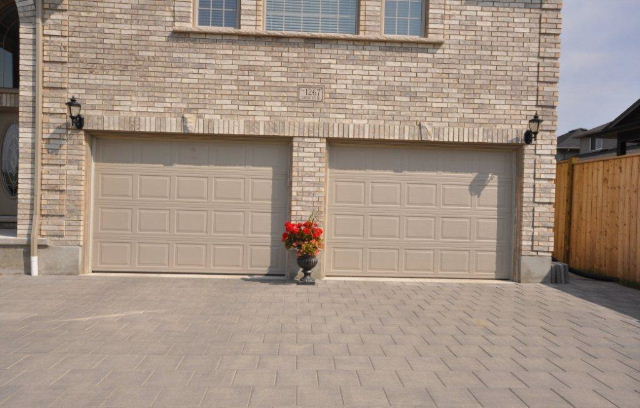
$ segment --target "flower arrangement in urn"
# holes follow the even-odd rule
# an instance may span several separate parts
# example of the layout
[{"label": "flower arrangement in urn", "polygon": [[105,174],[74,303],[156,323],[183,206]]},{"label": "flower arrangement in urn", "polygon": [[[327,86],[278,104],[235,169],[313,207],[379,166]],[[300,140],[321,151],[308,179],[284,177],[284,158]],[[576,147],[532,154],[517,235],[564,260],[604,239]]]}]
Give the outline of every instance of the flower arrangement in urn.
[{"label": "flower arrangement in urn", "polygon": [[303,276],[297,283],[302,284],[312,285],[316,283],[311,276],[311,270],[317,265],[318,261],[317,257],[324,246],[323,236],[324,230],[318,226],[315,217],[313,213],[306,222],[295,223],[289,222],[285,222],[285,231],[282,236],[282,240],[287,249],[295,249],[297,252],[297,263],[302,268]]}]

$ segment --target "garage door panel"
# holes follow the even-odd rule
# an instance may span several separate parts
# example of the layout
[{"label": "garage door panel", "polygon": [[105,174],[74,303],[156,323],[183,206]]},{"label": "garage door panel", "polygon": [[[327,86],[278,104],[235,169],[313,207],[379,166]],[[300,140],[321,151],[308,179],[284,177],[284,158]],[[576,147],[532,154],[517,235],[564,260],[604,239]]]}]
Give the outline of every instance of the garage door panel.
[{"label": "garage door panel", "polygon": [[373,272],[387,272],[391,274],[396,274],[400,271],[399,258],[399,250],[390,248],[370,248],[367,252],[367,258],[368,262],[367,269]]},{"label": "garage door panel", "polygon": [[371,206],[399,206],[401,203],[401,185],[398,183],[384,183],[372,182],[369,186],[370,195],[369,202]]},{"label": "garage door panel", "polygon": [[439,250],[439,270],[444,273],[449,273],[462,274],[466,275],[470,273],[470,251],[462,250]]},{"label": "garage door panel", "polygon": [[362,270],[363,260],[363,250],[359,248],[347,248],[336,246],[332,246],[330,249],[330,259],[331,271],[344,273],[345,272],[356,273]]},{"label": "garage door panel", "polygon": [[240,211],[213,211],[213,217],[212,234],[217,235],[242,235],[245,233],[246,227],[245,213]]},{"label": "garage door panel", "polygon": [[473,197],[467,186],[461,185],[442,185],[441,189],[442,203],[442,207],[447,208],[472,208],[472,203]]},{"label": "garage door panel", "polygon": [[209,178],[205,177],[183,176],[175,176],[176,192],[176,200],[204,201],[208,201],[208,194],[210,182]]},{"label": "garage door panel", "polygon": [[[508,278],[511,261],[513,190],[513,158],[511,153],[503,152],[488,155],[488,159],[503,161],[496,165],[484,165],[484,151],[458,151],[442,148],[408,148],[400,146],[356,146],[367,160],[352,160],[354,152],[353,146],[337,145],[330,148],[328,213],[329,227],[327,239],[328,275],[465,277],[472,278]],[[376,159],[385,163],[373,171],[371,165]],[[378,169],[384,168],[392,169],[386,173]],[[481,173],[489,168],[493,173]]]},{"label": "garage door panel", "polygon": [[244,178],[234,177],[217,177],[214,179],[213,196],[213,201],[236,201],[241,202],[245,200],[245,182]]},{"label": "garage door panel", "polygon": [[435,207],[437,204],[437,184],[427,184],[407,183],[405,188],[406,194],[405,202],[407,206],[424,207]]},{"label": "garage door panel", "polygon": [[405,217],[405,234],[404,238],[410,240],[412,239],[431,240],[435,239],[436,235],[436,217],[428,217],[412,216],[410,217]]},{"label": "garage door panel", "polygon": [[170,245],[166,243],[141,243],[136,245],[137,253],[137,266],[152,268],[168,268],[170,265]]},{"label": "garage door panel", "polygon": [[[96,192],[94,200],[94,220],[92,265],[95,271],[137,271],[281,274],[285,271],[286,253],[279,239],[282,226],[288,214],[288,185],[289,147],[283,143],[236,141],[170,141],[107,139],[97,139],[96,156]],[[116,151],[127,152],[125,163],[118,163]],[[101,162],[101,157],[107,157],[110,162]],[[108,146],[110,150],[105,153],[102,146]]]},{"label": "garage door panel", "polygon": [[351,182],[336,180],[335,184],[333,184],[333,195],[332,193],[333,204],[344,205],[365,205],[365,182]]},{"label": "garage door panel", "polygon": [[174,230],[176,234],[192,234],[207,235],[207,222],[208,214],[206,210],[175,210],[175,226]]},{"label": "garage door panel", "polygon": [[418,249],[408,249],[404,251],[404,269],[410,272],[422,274],[435,273],[434,262],[434,250]]},{"label": "garage door panel", "polygon": [[217,245],[212,247],[212,266],[214,269],[225,268],[232,268],[239,269],[243,268],[245,256],[244,251],[244,246],[241,244],[236,244],[234,245]]},{"label": "garage door panel", "polygon": [[165,209],[145,208],[137,209],[138,228],[137,233],[168,234],[171,232],[170,225],[171,211]]},{"label": "garage door panel", "polygon": [[117,242],[103,241],[97,243],[96,247],[97,251],[97,259],[100,265],[121,267],[119,266],[127,266],[133,263],[132,252],[132,242]]},{"label": "garage door panel", "polygon": [[199,268],[204,269],[207,265],[206,261],[207,255],[207,247],[205,244],[185,243],[178,243],[174,245],[174,252],[175,266],[178,267]]},{"label": "garage door panel", "polygon": [[329,233],[333,238],[364,238],[364,216],[360,215],[344,214],[333,214],[331,217]]},{"label": "garage door panel", "polygon": [[97,194],[98,198],[121,199],[129,200],[133,198],[133,175],[106,173],[101,175],[98,177]]},{"label": "garage door panel", "polygon": [[444,217],[440,219],[439,239],[448,240],[471,241],[471,222],[469,219],[459,218],[450,218]]},{"label": "garage door panel", "polygon": [[98,231],[103,232],[108,232],[129,233],[133,231],[133,212],[131,209],[123,208],[103,208],[99,210],[98,217],[99,220],[98,225]]},{"label": "garage door panel", "polygon": [[170,199],[171,187],[171,178],[168,176],[146,175],[141,175],[137,177],[138,194],[136,198],[145,199],[162,199],[166,200]]},{"label": "garage door panel", "polygon": [[385,216],[373,215],[369,217],[369,238],[375,239],[376,238],[393,238],[400,239],[400,227],[401,221],[399,216]]}]

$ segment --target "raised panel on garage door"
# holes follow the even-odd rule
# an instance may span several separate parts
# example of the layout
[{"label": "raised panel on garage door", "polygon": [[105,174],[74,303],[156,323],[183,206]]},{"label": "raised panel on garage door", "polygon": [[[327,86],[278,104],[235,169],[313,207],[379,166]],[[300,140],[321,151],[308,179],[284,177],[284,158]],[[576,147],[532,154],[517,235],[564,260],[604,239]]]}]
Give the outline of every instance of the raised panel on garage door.
[{"label": "raised panel on garage door", "polygon": [[465,149],[399,145],[337,144],[329,147],[327,266],[327,274],[337,276],[437,277],[506,279],[511,277],[514,198],[514,157],[512,152],[501,150]]},{"label": "raised panel on garage door", "polygon": [[278,239],[287,215],[289,199],[288,176],[290,165],[290,149],[287,144],[268,141],[242,140],[187,140],[116,138],[97,138],[95,153],[95,180],[93,206],[92,269],[97,271],[257,274],[284,274],[286,253]]}]

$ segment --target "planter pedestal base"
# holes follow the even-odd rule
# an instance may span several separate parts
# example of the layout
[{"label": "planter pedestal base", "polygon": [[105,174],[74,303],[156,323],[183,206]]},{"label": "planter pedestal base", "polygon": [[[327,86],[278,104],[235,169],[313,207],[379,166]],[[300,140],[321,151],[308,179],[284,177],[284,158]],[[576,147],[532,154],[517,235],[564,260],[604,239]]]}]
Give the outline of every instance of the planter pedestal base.
[{"label": "planter pedestal base", "polygon": [[311,272],[307,270],[302,271],[304,275],[297,283],[299,285],[315,285],[315,279],[311,277]]},{"label": "planter pedestal base", "polygon": [[297,258],[297,263],[302,269],[304,275],[297,283],[300,285],[315,285],[315,280],[311,276],[311,270],[318,264],[318,260],[315,256],[309,255],[302,255]]}]

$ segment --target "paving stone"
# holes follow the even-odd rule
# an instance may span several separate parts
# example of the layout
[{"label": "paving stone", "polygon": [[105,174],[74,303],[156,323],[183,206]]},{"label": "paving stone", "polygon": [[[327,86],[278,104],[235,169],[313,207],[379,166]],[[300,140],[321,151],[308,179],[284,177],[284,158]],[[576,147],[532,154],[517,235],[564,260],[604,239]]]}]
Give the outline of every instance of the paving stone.
[{"label": "paving stone", "polygon": [[245,385],[252,386],[274,386],[276,381],[276,369],[238,369],[233,384],[237,386],[241,386]]},{"label": "paving stone", "polygon": [[301,407],[318,408],[339,407],[343,406],[342,395],[338,387],[297,387],[297,404]]},{"label": "paving stone", "polygon": [[552,407],[556,408],[571,408],[572,406],[565,400],[561,396],[561,395],[549,388],[538,388],[534,387],[532,388],[522,388],[514,389],[513,392],[530,408],[548,408]]},{"label": "paving stone", "polygon": [[476,388],[470,388],[469,390],[480,403],[484,407],[507,407],[514,408],[518,407],[527,408],[527,405],[512,391],[508,389],[498,389]]},{"label": "paving stone", "polygon": [[300,369],[296,370],[277,370],[276,385],[290,386],[313,387],[318,387],[319,383],[317,370],[305,369]]},{"label": "paving stone", "polygon": [[400,379],[397,374],[395,370],[358,370],[357,373],[361,384],[365,387],[398,387],[402,386]]},{"label": "paving stone", "polygon": [[297,390],[296,387],[283,387],[285,386],[277,387],[266,387],[258,386],[253,389],[250,401],[249,406],[254,407],[291,407],[296,406],[296,394]]},{"label": "paving stone", "polygon": [[286,369],[295,370],[297,362],[296,356],[290,355],[268,355],[264,356],[261,356],[258,364],[258,368],[269,369]]},{"label": "paving stone", "polygon": [[234,387],[212,387],[208,389],[202,402],[202,406],[207,407],[244,407],[248,406],[251,395],[252,389],[250,386],[236,386]]},{"label": "paving stone", "polygon": [[436,407],[435,403],[428,392],[425,388],[397,388],[385,388],[386,395],[392,407],[418,407],[423,408]]},{"label": "paving stone", "polygon": [[341,370],[318,370],[318,378],[320,387],[328,388],[344,386],[355,387],[368,384],[361,383],[357,371],[353,370]]},{"label": "paving stone", "polygon": [[554,372],[550,374],[557,378],[561,382],[565,384],[571,388],[587,388],[595,390],[610,389],[612,388],[587,373],[581,372]]},{"label": "paving stone", "polygon": [[257,368],[259,360],[259,356],[247,355],[236,355],[232,356],[224,356],[222,357],[218,366],[219,369],[248,369]]},{"label": "paving stone", "polygon": [[559,390],[555,390],[561,397],[569,402],[572,406],[582,408],[611,408],[616,406],[600,394],[589,388],[580,388],[576,387],[574,388]]},{"label": "paving stone", "polygon": [[466,372],[462,371],[441,371],[435,373],[436,375],[445,386],[449,388],[462,388],[479,387],[483,386],[483,384],[478,377],[474,375],[471,371]]},{"label": "paving stone", "polygon": [[411,367],[407,359],[403,357],[390,357],[372,356],[371,359],[373,366],[375,370],[395,370],[410,369]]},{"label": "paving stone", "polygon": [[396,373],[404,387],[413,388],[441,388],[445,386],[433,371],[399,370]]},{"label": "paving stone", "polygon": [[341,370],[352,370],[369,369],[373,369],[373,365],[369,356],[339,356],[334,358],[336,369]]},{"label": "paving stone", "polygon": [[341,387],[341,391],[345,407],[386,407],[390,406],[389,402],[384,391],[381,387],[376,388],[366,387],[348,387]]},{"label": "paving stone", "polygon": [[493,370],[489,371],[475,371],[474,373],[482,382],[485,385],[489,388],[522,388],[528,386],[523,382],[521,381],[509,371],[502,371]]},{"label": "paving stone", "polygon": [[563,383],[557,378],[552,375],[548,372],[540,371],[516,371],[512,374],[525,384],[528,388],[545,389],[554,389],[559,391],[567,387],[567,385]]},{"label": "paving stone", "polygon": [[132,408],[139,407],[144,408],[153,406],[162,389],[161,387],[141,387],[131,388],[123,386],[119,389],[112,391],[107,398],[103,405],[105,407],[115,407],[113,408],[128,407]]},{"label": "paving stone", "polygon": [[437,407],[441,407],[445,408],[447,407],[466,408],[481,407],[481,406],[477,399],[465,388],[427,388],[428,391]]},{"label": "paving stone", "polygon": [[313,354],[320,356],[348,356],[349,352],[348,348],[346,344],[314,344],[313,349]]},{"label": "paving stone", "polygon": [[154,371],[149,370],[111,370],[99,383],[100,388],[112,390],[126,384],[133,387],[138,386],[142,386],[149,378]]},{"label": "paving stone", "polygon": [[599,395],[603,397],[620,408],[637,408],[640,404],[640,390],[636,389],[625,389],[621,387],[613,390],[600,390],[596,391]]},{"label": "paving stone", "polygon": [[198,407],[203,401],[208,388],[202,384],[197,386],[182,386],[178,387],[174,386],[163,388],[154,403],[152,407]]},{"label": "paving stone", "polygon": [[297,368],[302,370],[307,369],[319,370],[324,369],[334,369],[335,367],[334,361],[333,357],[327,356],[312,356],[297,356]]}]

